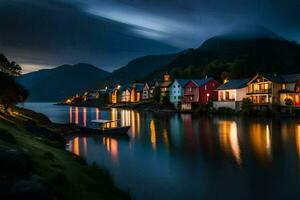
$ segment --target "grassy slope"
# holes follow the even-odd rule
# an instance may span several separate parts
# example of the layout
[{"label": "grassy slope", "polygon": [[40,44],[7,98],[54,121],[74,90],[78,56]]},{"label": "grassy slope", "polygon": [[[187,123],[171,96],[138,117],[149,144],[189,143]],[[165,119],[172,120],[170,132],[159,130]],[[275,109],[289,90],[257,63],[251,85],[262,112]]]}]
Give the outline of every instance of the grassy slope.
[{"label": "grassy slope", "polygon": [[[14,145],[6,143],[0,140],[0,146],[7,146],[24,149],[28,152],[33,163],[33,173],[42,177],[52,188],[61,199],[109,199],[124,199],[128,198],[128,194],[123,193],[115,187],[110,177],[104,172],[95,166],[88,166],[78,157],[64,150],[50,146],[31,135],[23,128],[22,123],[28,116],[32,117],[36,117],[40,116],[30,112],[22,111],[22,117],[19,110],[19,113],[13,117],[0,114],[0,129],[4,129],[8,131],[16,138],[16,144]],[[41,121],[46,120],[41,117]]]}]

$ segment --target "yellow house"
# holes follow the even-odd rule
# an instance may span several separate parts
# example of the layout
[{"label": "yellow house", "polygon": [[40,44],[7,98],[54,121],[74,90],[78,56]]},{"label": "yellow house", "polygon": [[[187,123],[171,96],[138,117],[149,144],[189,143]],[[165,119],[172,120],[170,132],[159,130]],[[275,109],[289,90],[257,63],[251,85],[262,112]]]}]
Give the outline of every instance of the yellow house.
[{"label": "yellow house", "polygon": [[254,104],[269,104],[286,105],[287,99],[295,106],[299,105],[300,97],[300,84],[299,82],[300,74],[276,75],[278,74],[256,74],[248,83],[248,88],[247,97],[251,99]]}]

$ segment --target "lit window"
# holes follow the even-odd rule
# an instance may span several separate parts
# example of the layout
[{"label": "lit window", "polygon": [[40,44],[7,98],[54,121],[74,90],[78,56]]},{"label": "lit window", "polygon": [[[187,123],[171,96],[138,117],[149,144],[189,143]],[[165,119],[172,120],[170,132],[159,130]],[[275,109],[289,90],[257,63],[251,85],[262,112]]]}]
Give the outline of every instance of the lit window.
[{"label": "lit window", "polygon": [[192,88],[189,88],[189,91],[192,92]]},{"label": "lit window", "polygon": [[193,97],[191,95],[189,99],[192,100],[193,100]]},{"label": "lit window", "polygon": [[282,85],[282,90],[285,90],[286,88],[286,84],[284,82]]},{"label": "lit window", "polygon": [[205,90],[207,90],[207,85],[205,85]]}]

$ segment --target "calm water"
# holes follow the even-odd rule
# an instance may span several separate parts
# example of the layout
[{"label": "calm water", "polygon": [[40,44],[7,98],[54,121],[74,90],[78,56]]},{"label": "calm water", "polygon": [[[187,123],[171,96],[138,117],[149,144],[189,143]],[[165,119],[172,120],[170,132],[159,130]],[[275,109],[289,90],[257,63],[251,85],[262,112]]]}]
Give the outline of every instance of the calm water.
[{"label": "calm water", "polygon": [[50,104],[33,104],[25,104],[26,107],[48,115],[52,121],[61,123],[72,122],[84,126],[89,126],[89,122],[94,119],[120,119],[121,125],[131,125],[130,140],[121,140],[105,137],[74,137],[68,139],[67,149],[86,158],[89,163],[96,163],[108,169],[113,176],[115,181],[122,189],[129,190],[134,199],[143,200],[172,199],[299,199],[300,195],[300,120],[286,121],[262,120],[235,118],[211,118],[188,114],[157,115],[150,113],[127,110],[101,110],[94,108],[82,108],[62,106],[54,106]]}]

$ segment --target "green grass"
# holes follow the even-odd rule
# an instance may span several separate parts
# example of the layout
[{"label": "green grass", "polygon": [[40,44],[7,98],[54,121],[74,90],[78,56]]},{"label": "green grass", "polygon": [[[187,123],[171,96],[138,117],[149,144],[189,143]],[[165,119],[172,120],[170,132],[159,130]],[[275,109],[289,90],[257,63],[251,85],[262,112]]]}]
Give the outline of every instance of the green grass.
[{"label": "green grass", "polygon": [[27,132],[23,127],[23,123],[25,119],[31,119],[38,122],[42,119],[35,119],[33,113],[29,112],[29,116],[26,115],[26,111],[22,110],[16,117],[10,117],[0,113],[0,129],[5,130],[14,136],[15,140],[15,144],[5,142],[0,139],[0,146],[6,146],[25,150],[29,155],[33,164],[33,173],[38,175],[44,179],[51,187],[59,198],[60,199],[70,199],[74,200],[89,199],[129,199],[129,195],[117,189],[108,174],[96,166],[88,166],[79,158],[73,154],[61,149],[47,145],[47,142],[40,140]]}]

